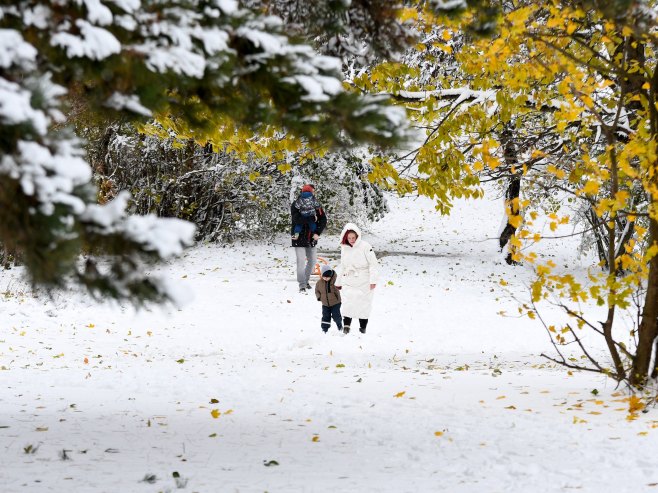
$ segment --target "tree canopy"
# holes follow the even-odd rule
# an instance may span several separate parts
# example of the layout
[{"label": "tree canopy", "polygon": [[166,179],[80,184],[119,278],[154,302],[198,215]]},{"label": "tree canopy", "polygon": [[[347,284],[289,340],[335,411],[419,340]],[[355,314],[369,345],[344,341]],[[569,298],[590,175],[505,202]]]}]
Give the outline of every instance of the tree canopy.
[{"label": "tree canopy", "polygon": [[[203,0],[142,2],[138,0],[87,0],[83,1],[5,0],[0,3],[0,244],[20,254],[33,283],[51,288],[65,285],[72,280],[84,285],[93,293],[135,300],[165,300],[169,294],[158,280],[145,274],[147,263],[177,255],[193,241],[193,226],[177,220],[126,215],[126,194],[107,204],[98,205],[81,142],[67,124],[66,94],[75,94],[88,112],[139,121],[162,113],[194,130],[205,131],[220,117],[255,131],[275,126],[309,141],[344,145],[350,142],[367,142],[377,145],[392,145],[407,137],[404,110],[387,105],[383,95],[357,95],[343,89],[340,59],[318,54],[310,46],[288,35],[282,19],[243,8],[232,0]],[[86,252],[84,263],[79,261],[79,252]]]},{"label": "tree canopy", "polygon": [[[507,223],[500,246],[509,245],[508,262],[534,264],[537,275],[528,301],[519,311],[532,318],[539,316],[539,301],[549,301],[563,308],[573,322],[562,326],[546,323],[561,363],[576,368],[602,372],[640,386],[646,381],[658,327],[658,245],[657,118],[658,70],[655,2],[546,1],[540,2],[490,2],[496,26],[491,36],[476,36],[473,28],[482,18],[482,2],[463,2],[460,17],[454,17],[420,6],[414,15],[424,38],[406,56],[402,63],[380,65],[353,82],[364,90],[390,93],[410,111],[411,118],[426,131],[427,138],[418,148],[405,154],[380,156],[381,166],[373,172],[373,178],[400,190],[414,190],[438,199],[437,208],[448,213],[454,197],[478,196],[482,181],[498,181],[505,188]],[[551,233],[561,224],[576,224],[598,252],[602,270],[591,272],[587,286],[567,270],[526,251],[527,246],[552,235],[537,229],[537,216],[547,214]],[[609,350],[611,365],[598,361],[582,342],[584,329],[602,335]],[[614,328],[615,314],[635,304],[641,316],[628,337]],[[591,301],[608,308],[606,321],[591,321],[579,303]],[[572,360],[563,348],[570,343],[582,348],[582,359]]]}]

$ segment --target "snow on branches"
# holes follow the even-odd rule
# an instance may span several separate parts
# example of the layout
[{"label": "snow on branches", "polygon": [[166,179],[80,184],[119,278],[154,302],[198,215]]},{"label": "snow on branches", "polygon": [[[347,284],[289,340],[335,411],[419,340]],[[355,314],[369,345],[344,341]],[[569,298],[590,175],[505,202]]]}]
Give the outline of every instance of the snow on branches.
[{"label": "snow on branches", "polygon": [[[154,218],[132,218],[116,211],[125,210],[126,196],[114,204],[96,205],[90,170],[81,141],[66,128],[67,94],[81,96],[88,112],[137,120],[165,112],[199,129],[208,124],[207,115],[222,114],[257,130],[262,125],[274,125],[311,140],[343,144],[354,141],[366,141],[381,145],[395,144],[407,135],[405,115],[382,101],[350,94],[343,89],[339,60],[316,54],[310,46],[289,40],[282,20],[243,9],[234,0],[191,0],[179,3],[126,0],[23,0],[0,3],[0,168],[0,243],[21,253],[33,283],[50,287],[63,286],[73,277],[94,292],[138,301],[167,299],[167,294],[144,273],[149,263],[177,254],[192,243],[193,229]],[[110,267],[102,272],[95,266],[80,267],[75,260],[82,249],[109,252]],[[119,288],[119,280],[130,277],[130,288]]]}]

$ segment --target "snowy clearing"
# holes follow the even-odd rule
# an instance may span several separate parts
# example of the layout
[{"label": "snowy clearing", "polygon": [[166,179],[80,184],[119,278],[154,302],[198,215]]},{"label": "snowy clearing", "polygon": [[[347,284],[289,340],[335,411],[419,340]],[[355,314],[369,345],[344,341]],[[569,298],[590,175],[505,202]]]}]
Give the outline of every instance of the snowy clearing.
[{"label": "snowy clearing", "polygon": [[[570,375],[538,355],[551,350],[549,339],[537,321],[498,315],[516,311],[499,282],[503,276],[520,298],[526,295],[530,269],[505,265],[494,241],[503,207],[498,201],[458,202],[451,217],[439,217],[426,199],[390,199],[392,212],[364,234],[378,252],[399,252],[381,256],[381,278],[367,335],[338,333],[333,325],[327,336],[320,331],[320,305],[311,294],[298,294],[293,270],[294,255],[285,236],[272,245],[198,246],[163,271],[194,299],[180,309],[139,311],[116,305],[97,305],[74,294],[38,299],[20,282],[20,268],[0,273],[2,332],[0,336],[0,422],[2,491],[151,492],[169,491],[212,492],[418,491],[473,492],[619,492],[658,491],[656,409],[629,421],[627,395],[602,376],[577,372]],[[543,253],[581,273],[589,260],[575,258],[575,244],[563,241],[543,246]],[[319,252],[337,251],[337,237],[322,236]]]}]

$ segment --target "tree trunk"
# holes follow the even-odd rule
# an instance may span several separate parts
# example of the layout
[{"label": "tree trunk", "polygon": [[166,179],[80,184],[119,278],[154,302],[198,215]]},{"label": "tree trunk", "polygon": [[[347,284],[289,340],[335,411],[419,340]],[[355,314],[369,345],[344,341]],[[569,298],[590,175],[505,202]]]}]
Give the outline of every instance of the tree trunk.
[{"label": "tree trunk", "polygon": [[[596,215],[594,208],[590,206],[585,214],[585,218],[590,226],[595,243],[597,256],[603,267],[606,271],[610,268],[609,261],[610,256],[608,234],[605,222]],[[627,217],[615,217],[616,228],[615,245],[616,245],[615,258],[624,253],[625,246],[633,239],[635,231],[635,222],[629,221]],[[619,275],[624,272],[618,272]]]},{"label": "tree trunk", "polygon": [[607,235],[601,221],[598,217],[593,207],[590,206],[585,214],[585,218],[592,228],[592,235],[594,236],[595,240],[597,255],[599,259],[603,264],[604,269],[609,269],[608,260],[608,244]]},{"label": "tree trunk", "polygon": [[[647,280],[647,290],[645,295],[641,321],[638,330],[638,344],[629,383],[638,387],[644,386],[647,380],[655,341],[658,334],[658,254],[649,261],[649,272]],[[658,109],[655,104],[658,87],[658,71],[654,70],[649,94],[651,99],[648,107],[650,118],[650,130],[654,143],[658,132]],[[650,216],[649,229],[649,247],[658,245],[658,219]],[[656,196],[652,194],[651,189],[647,189],[650,204],[648,208],[649,213],[656,213]],[[658,185],[658,178],[656,174],[658,166],[653,162],[653,177],[650,182],[654,191]],[[654,362],[652,376],[658,372],[658,363]],[[639,52],[641,65],[644,64],[644,52]],[[644,44],[636,43],[635,50],[639,49]]]},{"label": "tree trunk", "polygon": [[[638,331],[638,345],[630,382],[633,385],[640,387],[645,384],[648,376],[654,344],[658,331],[658,254],[649,261],[649,273],[647,281],[647,290],[645,296],[641,322]],[[650,223],[650,238],[649,245],[658,245],[658,221],[652,219]],[[656,364],[654,363],[654,374],[656,371]]]},{"label": "tree trunk", "polygon": [[[508,186],[505,195],[505,205],[507,213],[506,214],[508,218],[512,215],[518,215],[519,211],[518,203],[520,195],[521,181],[520,176],[516,175],[509,178]],[[510,239],[515,233],[517,228],[511,224],[508,221],[500,235],[499,239],[499,243],[501,250],[503,249]],[[512,265],[518,263],[512,258],[513,250],[511,246],[505,260],[508,264]]]},{"label": "tree trunk", "polygon": [[[522,173],[517,169],[515,169],[518,164],[518,152],[512,138],[512,131],[509,125],[507,125],[501,135],[501,142],[503,146],[503,152],[505,164],[512,171],[505,194],[505,205],[507,222],[499,237],[499,244],[501,251],[518,229],[509,222],[509,217],[519,215],[519,205]],[[513,257],[514,247],[510,246],[506,259],[507,264],[512,265],[517,264]]]}]

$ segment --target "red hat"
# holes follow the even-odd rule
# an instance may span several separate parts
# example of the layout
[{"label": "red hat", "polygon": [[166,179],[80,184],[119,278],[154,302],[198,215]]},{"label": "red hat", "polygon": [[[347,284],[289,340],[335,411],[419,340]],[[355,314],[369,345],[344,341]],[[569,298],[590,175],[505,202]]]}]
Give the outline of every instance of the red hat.
[{"label": "red hat", "polygon": [[301,189],[302,192],[314,192],[314,186],[310,184],[305,184]]}]

